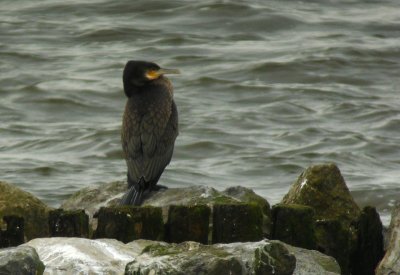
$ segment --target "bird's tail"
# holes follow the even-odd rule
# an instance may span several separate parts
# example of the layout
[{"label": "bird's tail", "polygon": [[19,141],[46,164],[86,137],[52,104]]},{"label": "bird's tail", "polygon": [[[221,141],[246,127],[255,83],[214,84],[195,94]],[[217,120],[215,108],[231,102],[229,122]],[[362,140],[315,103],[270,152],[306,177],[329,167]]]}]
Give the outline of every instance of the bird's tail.
[{"label": "bird's tail", "polygon": [[124,195],[121,200],[120,205],[132,205],[137,206],[141,205],[142,201],[142,197],[143,195],[144,189],[137,185],[131,185],[128,190]]}]

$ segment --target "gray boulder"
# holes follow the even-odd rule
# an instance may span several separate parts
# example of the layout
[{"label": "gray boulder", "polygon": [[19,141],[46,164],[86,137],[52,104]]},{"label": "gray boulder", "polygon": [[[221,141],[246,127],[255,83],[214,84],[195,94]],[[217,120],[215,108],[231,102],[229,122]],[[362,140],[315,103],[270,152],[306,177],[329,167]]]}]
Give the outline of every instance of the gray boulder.
[{"label": "gray boulder", "polygon": [[308,275],[313,274],[324,275],[328,275],[341,274],[341,270],[339,265],[334,258],[326,255],[314,250],[309,250],[297,247],[292,246],[285,244],[286,248],[295,255],[296,259],[296,267],[292,275]]},{"label": "gray boulder", "polygon": [[393,210],[390,224],[388,233],[389,237],[388,245],[386,253],[378,266],[376,270],[376,275],[389,275],[400,274],[400,204],[397,204]]},{"label": "gray boulder", "polygon": [[1,249],[0,250],[0,274],[15,274],[28,275],[34,274],[39,275],[43,274],[44,268],[44,264],[40,260],[38,255],[34,248],[24,245],[23,246]]}]

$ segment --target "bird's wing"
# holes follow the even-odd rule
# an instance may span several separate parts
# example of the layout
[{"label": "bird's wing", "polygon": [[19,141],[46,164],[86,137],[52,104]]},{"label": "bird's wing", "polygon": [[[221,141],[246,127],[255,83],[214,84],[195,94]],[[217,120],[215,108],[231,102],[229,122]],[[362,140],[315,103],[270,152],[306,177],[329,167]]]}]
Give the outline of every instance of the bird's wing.
[{"label": "bird's wing", "polygon": [[165,168],[170,162],[173,153],[175,140],[178,134],[178,114],[176,106],[172,100],[171,109],[171,114],[166,125],[165,124],[164,130],[159,136],[153,135],[148,145],[149,151],[147,151],[148,155],[145,154],[143,175],[146,181],[156,184],[158,180]]},{"label": "bird's wing", "polygon": [[142,174],[143,166],[143,153],[140,135],[140,117],[139,113],[134,110],[137,110],[137,106],[132,106],[136,102],[128,101],[126,105],[126,109],[124,113],[122,129],[121,134],[121,138],[124,157],[126,161],[128,169],[128,174],[130,178],[133,182],[139,182]]},{"label": "bird's wing", "polygon": [[128,168],[129,175],[134,182],[139,182],[140,178],[144,178],[146,182],[153,184],[157,182],[163,171],[170,161],[172,156],[174,146],[174,142],[178,133],[178,115],[175,103],[171,99],[171,105],[166,105],[167,108],[152,108],[154,111],[142,117],[138,125],[135,121],[131,121],[130,127],[128,133],[123,133],[122,139],[123,141],[123,147]]}]

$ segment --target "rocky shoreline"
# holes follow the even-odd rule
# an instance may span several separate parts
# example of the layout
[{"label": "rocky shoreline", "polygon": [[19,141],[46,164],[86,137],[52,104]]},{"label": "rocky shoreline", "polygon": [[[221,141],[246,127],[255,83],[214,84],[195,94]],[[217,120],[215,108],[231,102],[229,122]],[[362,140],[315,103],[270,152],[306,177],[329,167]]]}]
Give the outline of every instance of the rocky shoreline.
[{"label": "rocky shoreline", "polygon": [[[388,234],[388,243],[384,252],[383,227],[376,209],[370,206],[360,209],[354,201],[337,166],[332,164],[310,166],[298,178],[280,203],[271,207],[266,200],[245,187],[231,187],[221,192],[206,186],[194,186],[186,188],[172,188],[149,194],[142,207],[136,208],[116,206],[126,187],[124,182],[116,182],[97,187],[85,188],[74,194],[60,206],[63,210],[52,209],[30,194],[4,182],[0,182],[0,218],[4,218],[0,238],[0,263],[0,274],[228,274],[291,274],[400,274],[400,253],[399,249],[400,207],[395,208]],[[149,213],[155,216],[149,220]]]}]

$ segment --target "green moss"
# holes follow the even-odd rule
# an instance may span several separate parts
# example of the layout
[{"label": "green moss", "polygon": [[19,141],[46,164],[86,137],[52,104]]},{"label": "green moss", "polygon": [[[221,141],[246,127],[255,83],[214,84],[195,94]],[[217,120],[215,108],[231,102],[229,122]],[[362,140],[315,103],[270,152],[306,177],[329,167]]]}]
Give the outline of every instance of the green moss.
[{"label": "green moss", "polygon": [[147,246],[145,249],[144,248],[141,254],[147,253],[150,254],[155,257],[160,256],[174,255],[182,252],[178,249],[177,249],[176,245],[168,245],[155,244]]},{"label": "green moss", "polygon": [[257,271],[258,270],[261,268],[261,253],[260,248],[257,248],[254,253],[254,267]]},{"label": "green moss", "polygon": [[230,197],[222,195],[220,195],[213,198],[213,203],[216,204],[244,204],[241,202],[236,201],[238,200],[233,199]]}]

